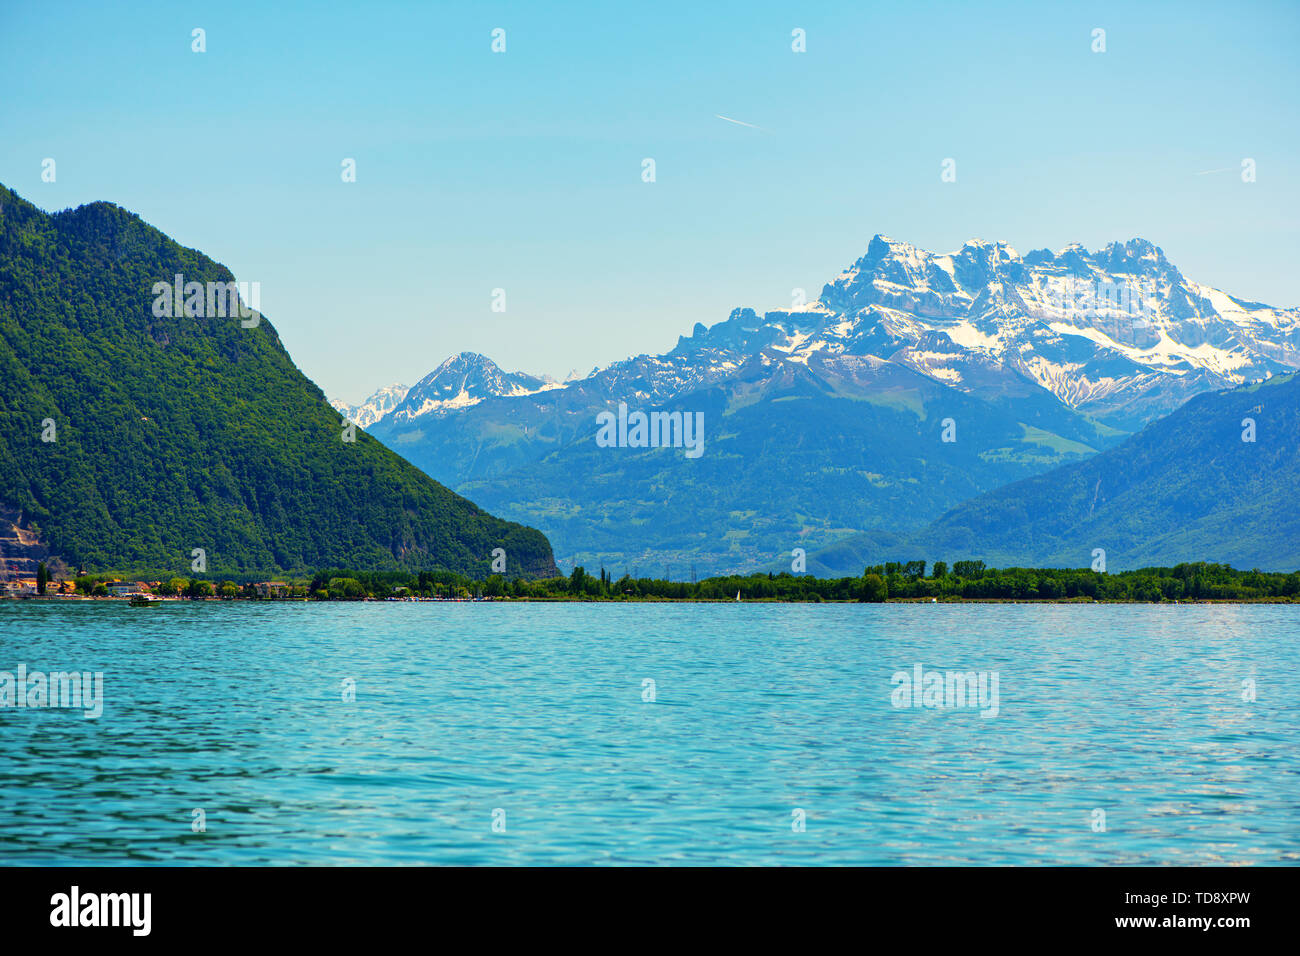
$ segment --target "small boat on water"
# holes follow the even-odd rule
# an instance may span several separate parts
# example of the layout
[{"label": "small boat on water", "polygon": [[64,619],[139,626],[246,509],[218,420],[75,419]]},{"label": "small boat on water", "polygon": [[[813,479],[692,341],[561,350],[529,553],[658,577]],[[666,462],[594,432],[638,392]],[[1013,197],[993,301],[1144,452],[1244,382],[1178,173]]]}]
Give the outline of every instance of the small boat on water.
[{"label": "small boat on water", "polygon": [[129,596],[129,607],[155,607],[161,605],[162,600],[154,595],[145,593],[136,593]]},{"label": "small boat on water", "polygon": [[741,600],[741,593],[738,589],[735,600],[736,602],[740,602]]}]

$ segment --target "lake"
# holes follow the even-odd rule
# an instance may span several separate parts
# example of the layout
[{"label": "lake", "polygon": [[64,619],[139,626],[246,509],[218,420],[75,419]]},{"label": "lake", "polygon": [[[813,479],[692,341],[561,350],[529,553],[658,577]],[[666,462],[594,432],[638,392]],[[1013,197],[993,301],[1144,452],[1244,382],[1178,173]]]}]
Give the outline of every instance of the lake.
[{"label": "lake", "polygon": [[1300,607],[1273,605],[894,605],[173,602],[147,611],[116,602],[0,601],[0,672],[103,672],[102,714],[35,706],[0,708],[0,864],[126,864],[1296,864],[1300,853]]}]

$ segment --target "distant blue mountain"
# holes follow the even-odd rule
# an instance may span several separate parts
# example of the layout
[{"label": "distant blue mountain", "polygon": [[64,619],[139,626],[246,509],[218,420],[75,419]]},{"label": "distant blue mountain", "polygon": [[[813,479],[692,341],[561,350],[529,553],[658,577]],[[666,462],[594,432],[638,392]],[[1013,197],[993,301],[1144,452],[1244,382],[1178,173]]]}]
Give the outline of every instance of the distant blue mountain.
[{"label": "distant blue mountain", "polygon": [[1209,560],[1247,569],[1300,570],[1300,377],[1294,373],[1236,389],[1203,394],[1117,446],[1088,459],[985,493],[955,508],[914,536],[860,534],[809,556],[809,571],[859,574],[864,566],[902,557],[948,560],[981,559],[992,566],[1089,567],[1096,549],[1104,550],[1108,571]]}]

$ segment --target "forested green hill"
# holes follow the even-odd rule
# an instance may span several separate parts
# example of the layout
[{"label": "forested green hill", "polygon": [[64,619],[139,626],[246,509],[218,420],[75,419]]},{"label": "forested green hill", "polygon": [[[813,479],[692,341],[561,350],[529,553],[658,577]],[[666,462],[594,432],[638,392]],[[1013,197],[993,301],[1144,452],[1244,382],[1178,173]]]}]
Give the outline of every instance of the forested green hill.
[{"label": "forested green hill", "polygon": [[358,429],[353,443],[343,442],[341,417],[293,363],[267,319],[247,328],[239,318],[157,317],[153,287],[179,274],[200,283],[233,281],[227,268],[181,245],[112,203],[96,203],[49,215],[0,186],[0,504],[16,506],[58,556],[91,569],[190,571],[192,549],[204,548],[210,572],[289,571],[321,567],[444,569],[481,576],[488,572],[493,548],[505,549],[507,575],[554,573],[550,545],[540,532],[490,516],[430,478]]}]

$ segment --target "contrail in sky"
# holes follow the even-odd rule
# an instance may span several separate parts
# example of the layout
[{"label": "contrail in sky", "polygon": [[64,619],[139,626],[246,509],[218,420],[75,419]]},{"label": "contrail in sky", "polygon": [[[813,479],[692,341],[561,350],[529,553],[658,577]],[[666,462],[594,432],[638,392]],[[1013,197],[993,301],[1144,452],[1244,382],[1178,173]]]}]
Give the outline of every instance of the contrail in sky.
[{"label": "contrail in sky", "polygon": [[738,120],[715,113],[715,117],[727,122],[766,132],[770,131],[757,125]]}]

